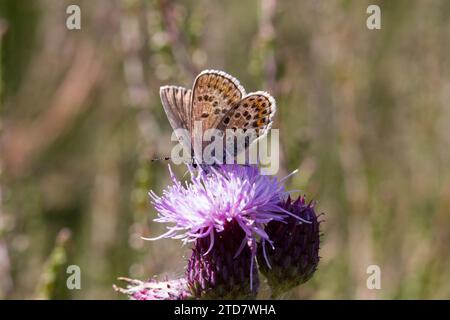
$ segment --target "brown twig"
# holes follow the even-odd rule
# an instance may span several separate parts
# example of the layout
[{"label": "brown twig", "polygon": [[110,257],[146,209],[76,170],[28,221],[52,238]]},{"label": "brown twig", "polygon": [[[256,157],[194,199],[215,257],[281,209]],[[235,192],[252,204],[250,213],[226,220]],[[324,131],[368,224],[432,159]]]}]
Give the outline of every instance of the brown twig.
[{"label": "brown twig", "polygon": [[136,115],[136,121],[142,138],[145,142],[145,147],[153,146],[145,152],[145,157],[154,159],[155,151],[160,148],[154,146],[160,142],[157,138],[161,136],[161,130],[151,111],[151,103],[152,93],[148,88],[149,84],[149,80],[146,76],[146,66],[144,62],[149,60],[148,43],[148,23],[146,13],[146,8],[142,2],[130,3],[123,0],[122,7],[122,13],[120,21],[121,38],[121,42],[123,54],[123,63],[124,75],[129,101],[129,105],[139,109]]},{"label": "brown twig", "polygon": [[[10,261],[9,250],[6,241],[2,240],[3,235],[4,215],[3,199],[2,186],[2,175],[3,171],[2,158],[0,158],[0,299],[3,299],[9,295],[13,288],[13,283],[11,275],[11,265]],[[7,32],[8,26],[7,22],[3,19],[0,19],[0,51],[2,48],[2,43],[3,35]],[[3,77],[0,71],[0,100],[2,97],[2,85],[1,81]],[[2,129],[0,122],[0,130]],[[1,56],[1,51],[0,52],[0,58]],[[2,154],[0,152],[0,157]]]},{"label": "brown twig", "polygon": [[[275,45],[276,31],[274,23],[277,9],[277,0],[260,0],[259,25],[259,29],[256,48],[257,46],[261,60],[261,68],[266,88],[276,99],[279,91],[277,78],[278,72],[275,49]],[[279,155],[281,175],[287,175],[286,169],[284,151],[280,147]]]},{"label": "brown twig", "polygon": [[260,7],[259,37],[260,44],[262,48],[264,57],[263,66],[262,66],[267,87],[274,96],[277,92],[277,66],[274,47],[275,33],[274,21],[277,5],[277,0],[261,0]]},{"label": "brown twig", "polygon": [[25,125],[21,124],[13,123],[5,130],[0,143],[0,148],[3,158],[5,167],[13,173],[23,172],[24,170],[37,153],[44,150],[68,127],[70,122],[88,106],[86,102],[90,94],[100,78],[101,64],[95,53],[95,49],[90,45],[85,43],[79,45],[71,67],[54,95],[49,107],[38,119],[31,123]]},{"label": "brown twig", "polygon": [[177,24],[176,19],[176,10],[172,0],[160,0],[158,2],[164,27],[168,35],[170,44],[170,48],[173,55],[178,65],[188,74],[193,78],[199,71],[193,62],[190,56],[188,48],[188,44],[187,40]]}]

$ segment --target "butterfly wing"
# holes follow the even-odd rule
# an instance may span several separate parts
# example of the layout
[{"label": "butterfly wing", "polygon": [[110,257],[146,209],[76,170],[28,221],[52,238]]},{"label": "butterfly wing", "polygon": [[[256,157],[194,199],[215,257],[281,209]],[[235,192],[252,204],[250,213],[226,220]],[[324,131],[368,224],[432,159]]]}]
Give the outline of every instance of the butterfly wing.
[{"label": "butterfly wing", "polygon": [[228,129],[235,131],[242,128],[242,134],[246,134],[248,137],[244,145],[236,145],[233,150],[228,147],[230,139],[234,139],[234,137],[229,135],[225,135],[225,142],[226,152],[235,156],[247,148],[258,139],[266,135],[271,128],[276,110],[276,103],[274,98],[266,92],[262,91],[258,91],[247,95],[238,102],[221,120],[218,126],[218,130],[225,131]]},{"label": "butterfly wing", "polygon": [[[174,130],[179,129],[185,129],[185,131],[190,130],[191,116],[191,109],[192,91],[183,87],[171,86],[164,86],[160,88],[160,97],[166,114],[170,124]],[[175,131],[179,140],[187,150],[191,151],[190,143],[187,141],[190,139],[189,135],[186,137],[182,136],[180,131]]]},{"label": "butterfly wing", "polygon": [[[260,91],[246,95],[245,90],[236,78],[222,71],[210,70],[205,70],[196,77],[192,90],[174,86],[161,87],[160,94],[165,112],[173,129],[187,129],[191,136],[182,137],[178,136],[183,145],[191,150],[191,143],[195,138],[194,125],[197,121],[201,122],[203,132],[209,129],[217,129],[224,133],[224,140],[225,154],[231,153],[234,157],[247,148],[259,138],[263,137],[270,130],[276,109],[275,99],[268,93]],[[227,142],[235,137],[225,135],[227,129],[235,130],[242,129],[244,133],[251,128],[253,133],[247,138],[244,146],[238,145],[231,150]],[[203,149],[209,142],[203,141]],[[189,140],[189,144],[183,143],[185,139]]]},{"label": "butterfly wing", "polygon": [[222,71],[210,70],[205,70],[198,75],[194,82],[192,92],[192,124],[196,121],[201,121],[203,126],[203,130],[216,128],[222,118],[236,103],[240,101],[246,92],[237,79]]}]

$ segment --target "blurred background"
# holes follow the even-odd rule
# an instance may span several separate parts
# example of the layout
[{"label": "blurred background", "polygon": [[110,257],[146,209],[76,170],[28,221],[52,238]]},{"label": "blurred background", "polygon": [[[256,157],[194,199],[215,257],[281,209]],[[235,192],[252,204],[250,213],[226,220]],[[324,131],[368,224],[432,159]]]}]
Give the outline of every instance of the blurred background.
[{"label": "blurred background", "polygon": [[[175,240],[143,241],[139,237],[160,235],[164,227],[151,221],[156,215],[146,194],[151,188],[158,194],[169,182],[166,162],[150,162],[151,158],[171,155],[170,128],[159,99],[159,85],[174,84],[190,87],[196,74],[204,68],[219,68],[237,77],[248,91],[267,90],[277,98],[278,111],[274,128],[279,128],[282,145],[280,178],[298,167],[301,171],[287,182],[290,189],[301,189],[308,199],[318,200],[317,211],[325,213],[324,235],[319,268],[312,280],[289,293],[290,299],[377,299],[450,299],[450,2],[445,0],[419,1],[354,1],[343,0],[317,1],[235,0],[231,1],[107,0],[86,1],[28,0],[0,0],[0,299],[27,298],[54,299],[124,299],[111,289],[119,276],[146,279],[158,274],[159,278],[181,276],[190,249]],[[66,7],[72,3],[81,6],[81,30],[66,29]],[[367,30],[368,4],[381,6],[382,30]],[[68,290],[66,284],[68,264],[81,267],[81,290]],[[366,286],[368,265],[381,267],[381,290],[369,290]],[[260,297],[269,297],[263,289]],[[178,167],[181,176],[186,168]]]}]

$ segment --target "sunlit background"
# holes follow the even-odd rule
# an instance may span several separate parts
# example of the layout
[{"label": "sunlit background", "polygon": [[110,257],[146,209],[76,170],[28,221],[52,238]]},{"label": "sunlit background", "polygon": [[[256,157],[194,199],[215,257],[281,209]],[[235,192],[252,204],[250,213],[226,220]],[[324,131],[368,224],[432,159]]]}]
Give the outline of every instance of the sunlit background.
[{"label": "sunlit background", "polygon": [[[169,182],[166,162],[150,162],[152,158],[171,155],[171,130],[157,93],[161,85],[174,84],[190,87],[196,74],[204,68],[219,68],[237,77],[248,91],[267,90],[277,99],[278,111],[274,127],[281,130],[281,177],[298,168],[300,172],[288,181],[289,189],[300,189],[309,199],[318,201],[317,210],[325,213],[324,234],[319,267],[313,279],[289,293],[290,299],[450,298],[450,2],[445,0],[347,1],[287,1],[265,0],[201,1],[99,0],[93,1],[27,0],[0,0],[0,298],[85,299],[124,299],[111,288],[119,276],[145,279],[158,275],[160,279],[182,275],[190,249],[176,240],[144,241],[139,237],[159,235],[165,228],[151,221],[156,215],[146,194],[151,188],[158,194]],[[70,3],[81,6],[82,30],[66,30],[66,8]],[[382,30],[367,30],[367,5],[379,4],[382,16]],[[66,289],[66,267],[77,264],[81,269],[81,290]],[[369,290],[366,285],[368,265],[381,267],[381,290]],[[269,297],[265,284],[260,297]],[[179,166],[176,171],[182,176],[186,168]]]}]

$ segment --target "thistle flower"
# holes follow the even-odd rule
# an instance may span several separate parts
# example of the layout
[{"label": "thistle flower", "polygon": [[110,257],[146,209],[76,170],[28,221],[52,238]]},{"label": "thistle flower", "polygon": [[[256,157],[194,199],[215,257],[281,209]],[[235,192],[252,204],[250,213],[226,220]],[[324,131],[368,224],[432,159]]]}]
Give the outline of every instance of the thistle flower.
[{"label": "thistle flower", "polygon": [[246,240],[254,240],[257,235],[269,240],[264,231],[264,225],[273,220],[282,221],[286,214],[278,214],[282,209],[279,205],[282,198],[286,193],[280,181],[267,175],[260,175],[258,167],[247,165],[222,165],[217,168],[211,168],[210,172],[190,170],[192,182],[183,184],[177,180],[169,166],[170,173],[173,184],[163,191],[163,196],[159,197],[153,191],[149,192],[153,204],[158,213],[158,218],[153,221],[164,223],[170,223],[174,225],[169,227],[168,232],[152,240],[167,238],[181,239],[185,244],[208,236],[211,238],[210,249],[214,244],[215,234],[223,231],[225,223],[235,220],[245,232]]},{"label": "thistle flower", "polygon": [[319,230],[319,222],[312,203],[306,204],[305,197],[299,197],[295,202],[289,197],[279,205],[285,210],[289,211],[297,217],[310,221],[310,224],[299,223],[299,220],[291,216],[286,218],[284,222],[272,221],[267,224],[265,230],[272,242],[270,247],[263,244],[258,248],[258,260],[261,273],[266,277],[271,288],[273,296],[277,296],[309,280],[312,276],[317,268],[319,260],[319,243],[320,239]]},{"label": "thistle flower", "polygon": [[127,295],[131,300],[179,300],[192,298],[188,288],[186,279],[179,279],[157,282],[159,281],[151,280],[145,282],[138,280],[126,278],[123,277],[118,279],[127,282],[127,288],[121,288],[114,285],[113,287],[116,291]]},{"label": "thistle flower", "polygon": [[[269,236],[264,229],[266,224],[272,221],[280,222],[291,214],[296,219],[301,219],[279,205],[287,193],[284,189],[282,182],[273,177],[261,175],[257,166],[243,165],[222,165],[217,167],[212,167],[206,172],[201,169],[197,171],[190,169],[192,182],[183,184],[176,179],[169,167],[173,185],[164,190],[161,198],[151,191],[152,204],[158,212],[157,222],[172,224],[166,233],[154,239],[168,238],[181,239],[184,243],[195,242],[187,272],[188,284],[197,297],[222,297],[226,296],[255,297],[258,280],[254,262],[258,239],[270,242]],[[238,280],[249,279],[249,285],[234,286]],[[246,266],[248,269],[246,274],[241,274]],[[236,287],[239,292],[233,292]]]}]

